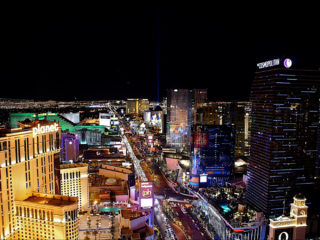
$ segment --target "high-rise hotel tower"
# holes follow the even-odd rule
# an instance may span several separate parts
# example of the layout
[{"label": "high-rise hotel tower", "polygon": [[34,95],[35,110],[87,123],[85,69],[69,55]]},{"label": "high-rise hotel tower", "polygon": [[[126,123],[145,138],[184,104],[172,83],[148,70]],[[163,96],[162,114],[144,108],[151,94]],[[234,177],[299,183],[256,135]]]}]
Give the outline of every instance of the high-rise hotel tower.
[{"label": "high-rise hotel tower", "polygon": [[319,126],[319,94],[320,72],[316,70],[306,70],[298,69],[290,59],[276,59],[257,64],[259,69],[255,75],[251,90],[252,111],[251,144],[250,159],[248,169],[248,183],[246,196],[249,203],[269,216],[277,216],[283,212],[284,200],[288,211],[290,201],[296,193],[302,192],[308,199],[315,181],[318,166],[317,159],[317,134]]},{"label": "high-rise hotel tower", "polygon": [[89,205],[89,194],[88,171],[88,165],[84,163],[75,163],[71,164],[64,164],[60,165],[60,174],[61,178],[60,182],[61,186],[61,193],[62,195],[78,197],[78,206],[80,212],[88,211]]},{"label": "high-rise hotel tower", "polygon": [[20,125],[20,128],[10,129],[0,129],[0,219],[0,239],[78,239],[78,205],[77,198],[65,196],[55,195],[54,156],[60,152],[61,127],[56,123],[42,120],[40,121],[26,121]]},{"label": "high-rise hotel tower", "polygon": [[167,128],[166,134],[167,146],[178,149],[179,152],[183,150],[189,151],[190,145],[190,130],[192,123],[192,97],[193,93],[192,90],[186,89],[167,89],[167,124],[166,128]]}]

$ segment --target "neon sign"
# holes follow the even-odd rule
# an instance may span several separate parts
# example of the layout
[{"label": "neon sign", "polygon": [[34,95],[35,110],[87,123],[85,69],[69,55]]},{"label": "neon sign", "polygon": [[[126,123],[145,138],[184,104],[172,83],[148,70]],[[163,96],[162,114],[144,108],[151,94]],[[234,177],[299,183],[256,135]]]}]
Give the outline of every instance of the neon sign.
[{"label": "neon sign", "polygon": [[261,69],[275,66],[280,65],[280,59],[274,59],[272,60],[271,60],[259,63],[257,65],[258,68]]},{"label": "neon sign", "polygon": [[286,68],[290,68],[292,65],[292,60],[288,58],[287,57],[284,61],[284,63],[283,63]]},{"label": "neon sign", "polygon": [[142,196],[145,198],[151,198],[152,196],[152,191],[149,189],[144,189],[142,192]]},{"label": "neon sign", "polygon": [[284,232],[280,233],[280,234],[278,238],[280,240],[288,240],[289,238],[289,234],[287,232]]},{"label": "neon sign", "polygon": [[55,123],[51,125],[42,126],[41,127],[39,123],[38,126],[33,128],[32,131],[33,129],[33,137],[34,137],[39,134],[42,134],[50,132],[57,132],[58,130],[58,125],[59,124]]},{"label": "neon sign", "polygon": [[144,209],[149,209],[153,208],[154,193],[153,186],[153,182],[141,182],[140,185],[140,207]]}]

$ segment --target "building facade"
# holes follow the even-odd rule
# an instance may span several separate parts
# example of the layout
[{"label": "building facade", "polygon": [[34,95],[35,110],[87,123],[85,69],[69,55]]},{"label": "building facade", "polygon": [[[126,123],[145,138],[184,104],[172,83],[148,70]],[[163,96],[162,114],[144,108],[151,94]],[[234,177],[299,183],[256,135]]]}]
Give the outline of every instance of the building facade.
[{"label": "building facade", "polygon": [[126,113],[129,114],[143,115],[146,110],[149,110],[149,100],[147,99],[141,99],[135,98],[133,99],[127,99],[126,106]]},{"label": "building facade", "polygon": [[291,203],[290,212],[290,216],[283,215],[278,217],[274,219],[270,219],[269,230],[269,235],[268,240],[287,239],[298,240],[306,238],[307,218],[307,214],[308,206],[306,206],[306,199],[301,194],[297,194],[294,198],[294,202]]},{"label": "building facade", "polygon": [[263,214],[255,213],[255,217],[252,221],[248,222],[236,222],[228,220],[221,213],[216,207],[211,204],[207,202],[207,200],[201,197],[196,201],[196,205],[205,216],[207,216],[208,221],[208,225],[214,229],[215,237],[222,240],[246,240],[250,239],[255,240],[261,240],[265,239],[266,235],[266,231],[267,225],[266,220]]},{"label": "building facade", "polygon": [[231,116],[231,120],[230,122],[234,129],[235,133],[235,157],[244,157],[242,156],[248,157],[250,154],[250,141],[251,119],[251,102],[240,101],[238,102],[232,102],[231,107],[231,112],[230,110]]},{"label": "building facade", "polygon": [[251,102],[241,101],[237,101],[235,102],[210,102],[202,104],[197,108],[196,117],[196,123],[206,125],[230,125],[234,128],[235,134],[235,157],[248,157],[250,154],[250,140],[251,118]]},{"label": "building facade", "polygon": [[[33,122],[27,121],[19,124],[20,128],[12,129],[0,129],[0,207],[1,211],[0,224],[0,239],[25,239],[21,234],[25,231],[31,220],[26,218],[19,218],[18,208],[25,206],[19,204],[37,193],[47,194],[55,196],[55,185],[54,162],[56,155],[59,155],[61,146],[61,128],[57,123],[44,120],[38,120]],[[42,210],[44,203],[39,204],[32,209]],[[41,238],[40,232],[36,233],[37,237]]]},{"label": "building facade", "polygon": [[61,155],[61,161],[66,163],[70,163],[70,161],[75,162],[77,161],[77,159],[79,152],[79,141],[78,137],[73,134],[69,133],[62,133],[61,136],[61,152],[60,157]]},{"label": "building facade", "polygon": [[219,186],[225,186],[226,181],[230,180],[233,172],[234,158],[234,133],[232,128],[230,125],[226,126],[222,125],[193,125],[192,129],[191,146],[191,157],[190,161],[192,162],[190,181],[190,185],[194,187]]},{"label": "building facade", "polygon": [[192,91],[187,89],[169,89],[167,92],[167,118],[166,135],[167,145],[170,147],[176,148],[180,151],[184,150],[189,151],[190,145],[189,141],[190,135],[190,128],[192,124]]},{"label": "building facade", "polygon": [[74,240],[79,239],[79,226],[77,197],[64,196],[39,193],[34,193],[23,201],[15,201],[16,209],[16,219],[18,231],[13,239],[67,239]]},{"label": "building facade", "polygon": [[80,144],[95,145],[101,145],[102,134],[100,130],[98,129],[89,129],[85,127],[84,126],[81,130],[80,128],[74,132],[75,136],[79,139],[80,143]]},{"label": "building facade", "polygon": [[290,201],[296,193],[301,192],[310,200],[314,183],[314,179],[316,171],[317,153],[317,134],[319,126],[319,84],[320,76],[319,71],[294,69],[290,68],[286,64],[289,60],[284,60],[284,67],[279,59],[267,61],[277,66],[267,68],[262,66],[271,66],[267,62],[258,64],[259,69],[256,73],[251,90],[252,112],[251,143],[250,159],[248,169],[248,183],[246,196],[249,203],[269,216],[279,215],[283,210],[283,201],[287,201],[285,208],[288,212]]},{"label": "building facade", "polygon": [[145,111],[149,110],[149,100],[147,99],[139,99],[139,106],[138,111],[139,115],[143,115]]},{"label": "building facade", "polygon": [[207,102],[207,89],[193,89],[193,98],[192,103],[193,119],[193,123],[196,123],[196,119],[197,115],[196,116],[197,110],[202,104],[203,104]]},{"label": "building facade", "polygon": [[77,163],[73,164],[66,164],[60,165],[60,170],[61,182],[60,180],[61,188],[61,194],[68,196],[78,197],[78,206],[80,212],[88,211],[89,205],[89,193],[88,170],[88,165],[84,163]]}]

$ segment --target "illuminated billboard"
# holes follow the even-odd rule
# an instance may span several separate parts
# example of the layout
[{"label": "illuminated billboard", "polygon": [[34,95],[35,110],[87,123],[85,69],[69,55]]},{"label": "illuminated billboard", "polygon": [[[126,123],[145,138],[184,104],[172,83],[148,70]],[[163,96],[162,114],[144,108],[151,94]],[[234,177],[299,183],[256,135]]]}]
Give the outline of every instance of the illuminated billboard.
[{"label": "illuminated billboard", "polygon": [[153,143],[153,136],[152,135],[148,135],[148,143]]},{"label": "illuminated billboard", "polygon": [[106,128],[110,128],[111,124],[111,114],[107,113],[99,113],[99,125],[102,125],[108,127]]},{"label": "illuminated billboard", "polygon": [[199,187],[199,177],[195,176],[193,176],[191,175],[189,180],[189,184],[194,187]]},{"label": "illuminated billboard", "polygon": [[154,204],[154,186],[153,182],[141,182],[140,185],[139,198],[140,208],[145,209],[149,209],[153,208]]},{"label": "illuminated billboard", "polygon": [[161,133],[162,131],[163,119],[163,115],[162,111],[151,111],[153,112],[148,111],[146,112],[145,113],[145,122],[146,122],[148,126],[156,128],[160,130]]},{"label": "illuminated billboard", "polygon": [[198,148],[201,147],[208,147],[208,142],[209,144],[208,138],[208,134],[206,133],[200,132],[196,132],[191,135],[191,139],[192,147]]},{"label": "illuminated billboard", "polygon": [[187,127],[181,124],[170,123],[168,127],[169,127],[169,132],[168,136],[170,136],[167,141],[168,141],[168,145],[170,146],[182,144],[186,141],[188,133],[188,131]]},{"label": "illuminated billboard", "polygon": [[207,181],[207,174],[200,174],[200,183],[206,183]]}]

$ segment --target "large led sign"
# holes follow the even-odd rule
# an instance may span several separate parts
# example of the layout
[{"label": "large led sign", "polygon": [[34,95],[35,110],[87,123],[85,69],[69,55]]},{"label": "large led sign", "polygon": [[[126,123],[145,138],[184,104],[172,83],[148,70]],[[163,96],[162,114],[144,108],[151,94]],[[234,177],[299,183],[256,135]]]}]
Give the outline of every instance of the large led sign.
[{"label": "large led sign", "polygon": [[257,65],[258,68],[261,69],[275,66],[280,65],[280,59],[274,59],[272,60],[271,60],[259,63]]},{"label": "large led sign", "polygon": [[149,209],[153,208],[154,193],[153,190],[153,182],[141,182],[140,185],[140,207],[144,209]]},{"label": "large led sign", "polygon": [[34,137],[39,134],[42,134],[50,132],[57,132],[58,130],[58,125],[59,124],[55,123],[51,125],[42,126],[41,127],[39,123],[38,126],[33,128],[32,131],[33,129],[33,137]]}]

